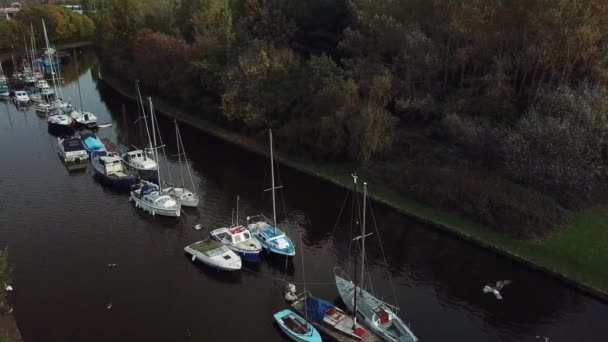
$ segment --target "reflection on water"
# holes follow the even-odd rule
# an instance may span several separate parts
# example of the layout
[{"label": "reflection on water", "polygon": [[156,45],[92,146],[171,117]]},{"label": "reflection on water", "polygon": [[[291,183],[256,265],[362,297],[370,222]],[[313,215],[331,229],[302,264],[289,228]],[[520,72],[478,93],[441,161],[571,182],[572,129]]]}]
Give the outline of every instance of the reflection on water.
[{"label": "reflection on water", "polygon": [[[124,193],[105,188],[94,180],[90,170],[69,175],[55,152],[56,140],[46,133],[46,122],[34,113],[33,107],[21,112],[9,103],[0,104],[0,166],[0,247],[8,244],[15,269],[15,292],[11,302],[25,341],[88,341],[285,340],[272,323],[272,313],[285,307],[282,294],[284,279],[297,282],[299,291],[304,289],[301,252],[290,262],[274,258],[235,273],[220,273],[193,262],[183,253],[183,247],[204,237],[211,229],[229,224],[239,194],[239,221],[244,222],[246,215],[272,212],[270,194],[264,191],[270,184],[268,160],[225,143],[184,124],[180,128],[201,201],[198,208],[186,209],[180,220],[151,216],[135,209]],[[536,341],[535,335],[547,335],[554,341],[604,341],[607,306],[505,259],[409,219],[376,203],[372,205],[379,232],[368,239],[367,254],[375,292],[391,302],[395,294],[404,320],[411,323],[421,341]],[[333,285],[333,266],[340,266],[352,274],[351,252],[350,203],[345,190],[281,166],[279,184],[284,186],[277,196],[279,222],[293,239],[299,253],[302,246],[308,291],[331,301],[339,297]],[[99,131],[100,136],[121,144],[142,146],[137,106],[97,81],[95,56],[89,51],[79,57],[80,72],[75,72],[73,63],[65,68],[64,96],[78,99],[76,77],[80,78],[84,109],[98,115],[100,122],[111,122],[113,127]],[[160,116],[159,121],[172,174],[178,173],[173,120]],[[503,292],[503,302],[480,292],[485,283],[501,279],[514,280]],[[205,228],[200,232],[191,228],[198,222]],[[342,220],[336,220],[344,204]],[[113,303],[112,310],[105,310],[109,302]],[[107,263],[119,264],[110,270]]]}]

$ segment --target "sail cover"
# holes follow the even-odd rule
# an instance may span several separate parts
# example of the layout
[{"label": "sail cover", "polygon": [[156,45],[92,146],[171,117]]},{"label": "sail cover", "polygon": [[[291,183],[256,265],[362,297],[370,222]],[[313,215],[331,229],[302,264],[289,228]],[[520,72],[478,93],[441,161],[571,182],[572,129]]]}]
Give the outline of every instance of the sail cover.
[{"label": "sail cover", "polygon": [[322,321],[328,309],[332,308],[334,306],[331,303],[322,299],[311,296],[306,297],[306,314],[308,319],[318,322]]}]

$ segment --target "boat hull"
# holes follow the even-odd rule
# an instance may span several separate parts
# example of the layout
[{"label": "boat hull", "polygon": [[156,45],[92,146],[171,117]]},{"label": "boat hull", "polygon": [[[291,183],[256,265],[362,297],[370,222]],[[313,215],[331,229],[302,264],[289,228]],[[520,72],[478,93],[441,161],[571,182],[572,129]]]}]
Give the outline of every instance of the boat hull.
[{"label": "boat hull", "polygon": [[233,247],[231,246],[227,246],[232,250],[240,256],[242,260],[252,262],[258,262],[260,259],[259,255],[260,253],[258,252],[254,252],[244,251],[238,248]]},{"label": "boat hull", "polygon": [[[314,326],[306,321],[296,313],[288,309],[285,309],[274,314],[274,319],[280,328],[291,340],[301,342],[322,342],[321,336]],[[291,329],[286,324],[284,320],[287,316],[292,316],[298,318],[306,324],[310,330],[310,332],[302,334],[296,332]]]},{"label": "boat hull", "polygon": [[74,128],[70,125],[63,125],[50,122],[48,122],[48,132],[54,135],[60,136],[63,135],[72,135],[74,132]]},{"label": "boat hull", "polygon": [[197,260],[202,263],[213,268],[224,271],[237,271],[241,269],[242,265],[240,262],[228,263],[223,263],[217,262],[212,258],[208,258],[202,253],[194,249],[190,246],[185,246],[184,251],[194,259],[192,260]]}]

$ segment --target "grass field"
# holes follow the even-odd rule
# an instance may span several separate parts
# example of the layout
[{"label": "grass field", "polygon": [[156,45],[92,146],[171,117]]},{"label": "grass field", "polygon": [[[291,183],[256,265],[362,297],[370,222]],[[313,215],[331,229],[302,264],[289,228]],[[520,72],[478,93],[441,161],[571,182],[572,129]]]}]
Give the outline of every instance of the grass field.
[{"label": "grass field", "polygon": [[[381,184],[376,184],[370,183],[370,195],[373,199],[386,204],[407,215],[415,217],[423,221],[449,230],[468,239],[476,241],[481,245],[508,253],[520,259],[524,259],[544,269],[558,274],[608,295],[608,205],[599,206],[576,213],[571,223],[564,229],[544,241],[518,240],[462,217],[458,213],[437,209],[409,199],[406,194],[401,194]],[[267,154],[266,146],[251,138],[230,131],[189,114],[162,100],[154,99],[155,107],[163,114],[172,116],[201,130],[256,153]],[[352,181],[350,174],[354,171],[353,165],[312,162],[291,156],[280,155],[277,159],[287,165],[342,186],[350,187]],[[132,86],[124,84],[108,75],[103,74],[104,79],[110,86],[124,95],[133,99]]]}]

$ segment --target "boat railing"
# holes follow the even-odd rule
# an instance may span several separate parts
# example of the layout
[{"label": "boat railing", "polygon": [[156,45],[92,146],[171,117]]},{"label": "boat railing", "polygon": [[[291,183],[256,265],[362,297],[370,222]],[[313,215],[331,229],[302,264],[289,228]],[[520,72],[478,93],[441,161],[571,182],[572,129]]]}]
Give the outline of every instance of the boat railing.
[{"label": "boat railing", "polygon": [[264,222],[270,225],[274,226],[274,222],[263,214],[261,213],[256,215],[247,217],[247,223],[252,222]]}]

